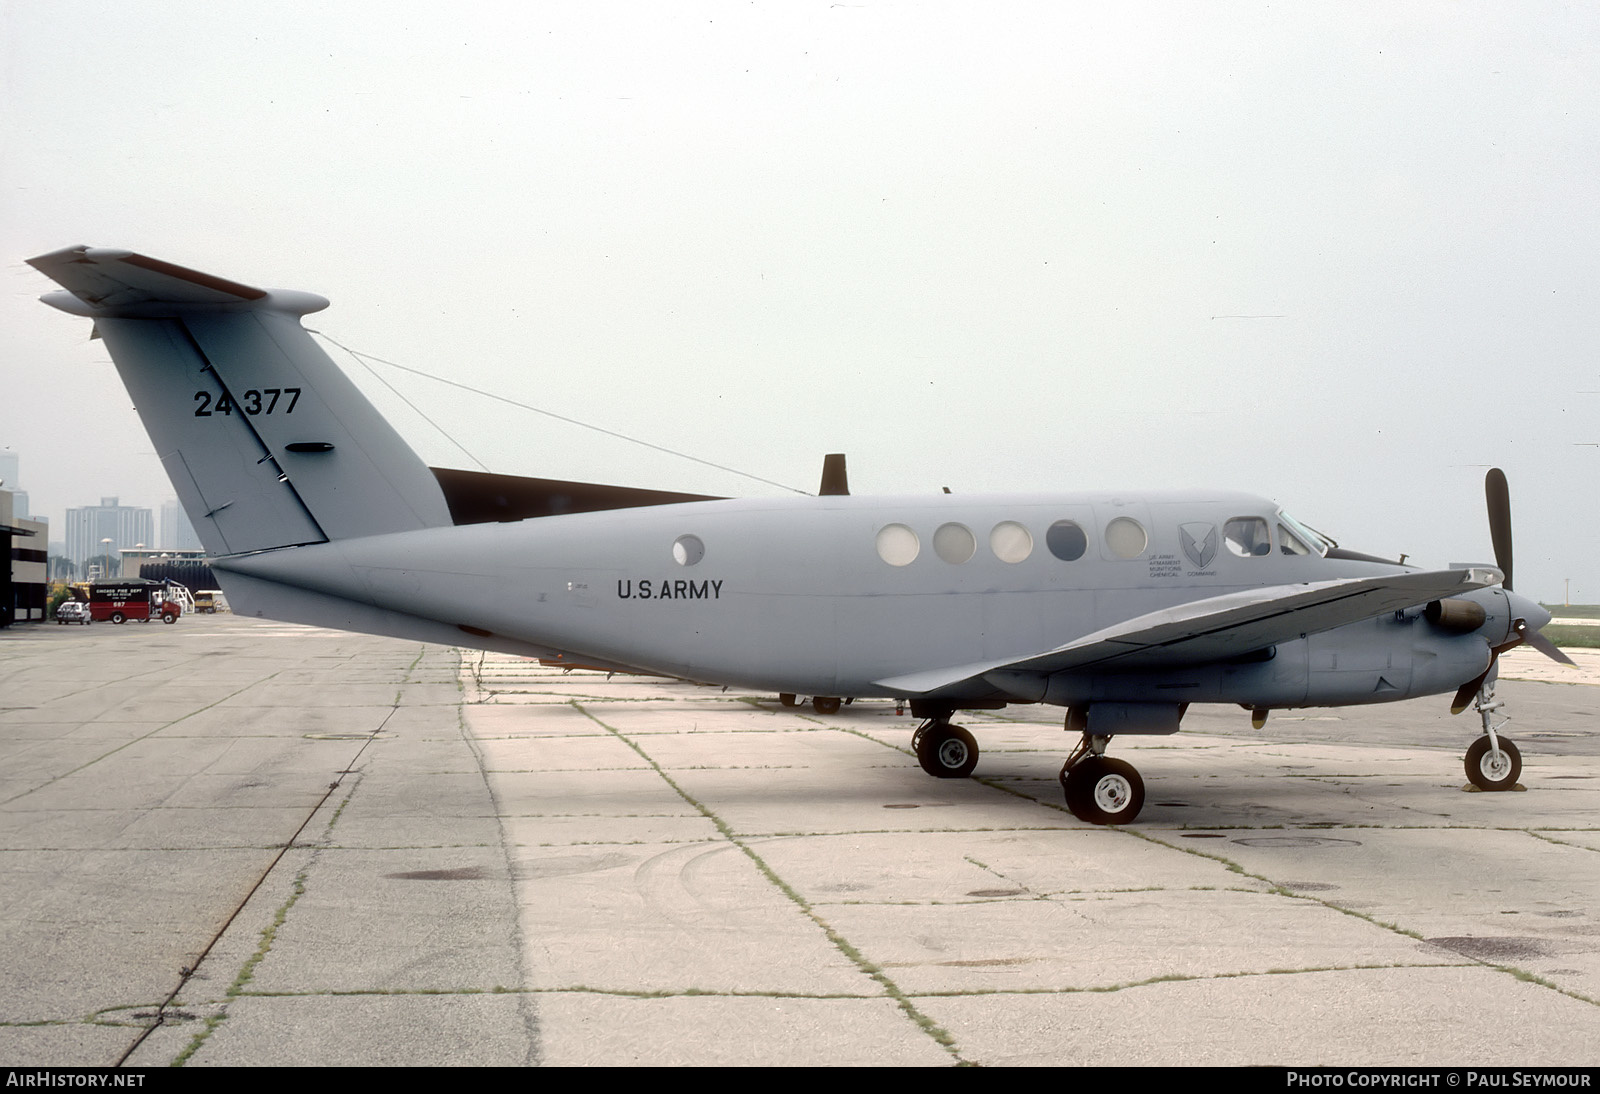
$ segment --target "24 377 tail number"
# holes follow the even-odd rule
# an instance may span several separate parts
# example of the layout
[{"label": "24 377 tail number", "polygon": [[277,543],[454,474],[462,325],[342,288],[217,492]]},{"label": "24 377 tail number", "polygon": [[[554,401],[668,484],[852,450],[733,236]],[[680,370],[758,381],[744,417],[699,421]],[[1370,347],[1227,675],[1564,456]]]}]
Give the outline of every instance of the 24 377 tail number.
[{"label": "24 377 tail number", "polygon": [[279,389],[246,390],[236,404],[225,391],[219,397],[208,391],[195,391],[194,398],[198,405],[194,413],[196,417],[212,416],[216,412],[230,417],[236,409],[250,416],[276,413],[281,399],[289,397],[283,409],[284,414],[292,413],[303,389],[295,387]]}]

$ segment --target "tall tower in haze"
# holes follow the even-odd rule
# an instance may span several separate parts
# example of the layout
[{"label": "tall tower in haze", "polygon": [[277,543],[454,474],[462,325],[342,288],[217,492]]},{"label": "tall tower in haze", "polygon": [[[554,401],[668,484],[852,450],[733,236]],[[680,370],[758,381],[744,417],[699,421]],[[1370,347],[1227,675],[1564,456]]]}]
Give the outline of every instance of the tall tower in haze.
[{"label": "tall tower in haze", "polygon": [[100,506],[68,508],[65,513],[65,533],[67,556],[81,567],[88,559],[104,554],[116,557],[120,550],[143,544],[148,546],[154,543],[153,513],[150,509],[119,505],[117,497],[102,498]]}]

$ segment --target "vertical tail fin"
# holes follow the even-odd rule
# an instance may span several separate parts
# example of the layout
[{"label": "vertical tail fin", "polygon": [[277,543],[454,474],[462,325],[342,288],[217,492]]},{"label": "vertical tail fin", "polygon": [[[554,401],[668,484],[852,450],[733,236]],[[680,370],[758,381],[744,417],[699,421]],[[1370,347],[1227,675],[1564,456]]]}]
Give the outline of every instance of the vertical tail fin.
[{"label": "vertical tail fin", "polygon": [[219,555],[448,525],[453,522],[439,484],[427,467],[300,325],[299,316],[327,307],[326,299],[305,292],[263,291],[125,251],[73,247],[28,260],[67,291],[46,294],[45,303],[94,320],[180,499],[208,554]]}]

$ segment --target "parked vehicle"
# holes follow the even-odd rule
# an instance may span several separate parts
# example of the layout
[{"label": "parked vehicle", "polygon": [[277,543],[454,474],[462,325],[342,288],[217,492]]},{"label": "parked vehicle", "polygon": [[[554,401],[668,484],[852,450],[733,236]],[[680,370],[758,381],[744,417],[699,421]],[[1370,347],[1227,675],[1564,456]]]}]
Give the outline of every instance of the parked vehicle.
[{"label": "parked vehicle", "polygon": [[194,594],[195,606],[196,611],[207,614],[229,610],[226,599],[221,589],[201,589]]},{"label": "parked vehicle", "polygon": [[146,622],[157,615],[167,624],[175,623],[182,612],[181,604],[168,594],[167,586],[162,582],[134,578],[111,582],[94,582],[89,585],[89,607],[94,621],[109,621],[117,625],[131,619]]},{"label": "parked vehicle", "polygon": [[59,624],[78,623],[89,625],[92,621],[92,615],[89,604],[73,599],[68,599],[61,602],[56,609],[56,620]]}]

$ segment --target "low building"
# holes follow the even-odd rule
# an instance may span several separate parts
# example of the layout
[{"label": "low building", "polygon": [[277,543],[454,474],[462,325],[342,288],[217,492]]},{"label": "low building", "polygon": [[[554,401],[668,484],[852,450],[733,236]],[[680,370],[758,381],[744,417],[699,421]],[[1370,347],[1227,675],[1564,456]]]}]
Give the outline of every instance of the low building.
[{"label": "low building", "polygon": [[16,622],[42,622],[47,618],[48,598],[47,563],[48,526],[45,521],[14,517],[14,499],[11,492],[0,490],[0,557],[8,560],[0,569],[0,627]]}]

